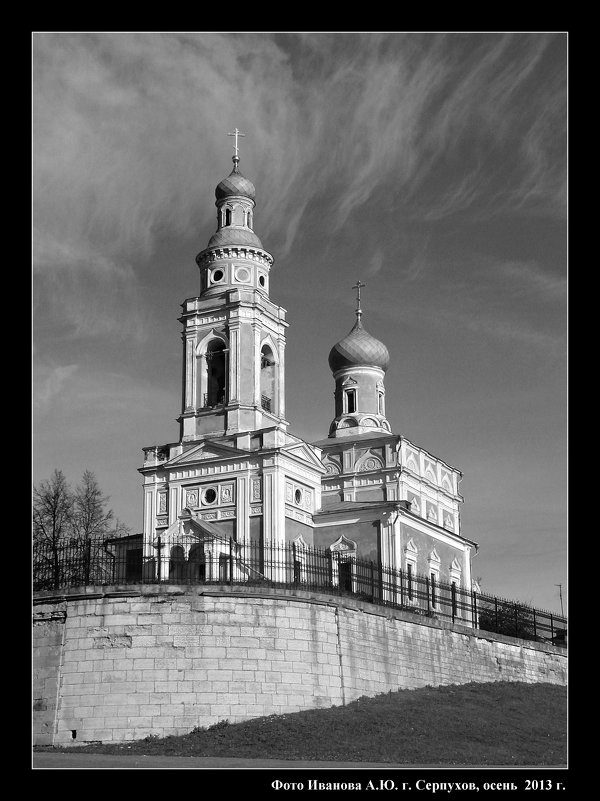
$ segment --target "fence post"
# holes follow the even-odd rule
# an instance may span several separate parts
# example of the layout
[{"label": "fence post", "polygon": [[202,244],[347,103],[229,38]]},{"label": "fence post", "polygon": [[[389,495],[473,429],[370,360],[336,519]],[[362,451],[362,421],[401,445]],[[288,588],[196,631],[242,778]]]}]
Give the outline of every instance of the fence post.
[{"label": "fence post", "polygon": [[293,555],[292,564],[292,578],[294,587],[298,586],[297,585],[296,574],[296,543],[292,541],[292,557]]},{"label": "fence post", "polygon": [[477,604],[476,591],[472,589],[472,608],[473,624],[475,628],[478,628],[477,609]]},{"label": "fence post", "polygon": [[551,634],[551,639],[555,638],[554,637],[553,624],[553,616],[554,615],[550,614],[550,618]]},{"label": "fence post", "polygon": [[518,637],[518,607],[516,603],[514,604],[515,616],[515,636]]},{"label": "fence post", "polygon": [[497,597],[494,597],[495,617],[495,628],[496,632],[499,632],[498,608],[498,601]]},{"label": "fence post", "polygon": [[455,583],[452,583],[451,588],[451,594],[452,616],[452,623],[455,624],[456,601],[456,587]]},{"label": "fence post", "polygon": [[401,568],[400,568],[399,572],[400,576],[400,606],[402,607],[404,604],[404,591],[403,572]]},{"label": "fence post", "polygon": [[431,611],[430,606],[430,599],[429,580],[429,576],[425,577],[426,585],[427,605],[427,609],[428,615]]},{"label": "fence post", "polygon": [[534,607],[533,612],[533,622],[534,632],[534,636],[537,640],[537,636],[536,617],[536,612]]},{"label": "fence post", "polygon": [[230,535],[229,542],[229,585],[233,585],[233,539]]},{"label": "fence post", "polygon": [[84,552],[84,584],[85,586],[89,585],[90,581],[91,554],[91,540],[87,537],[85,541]]},{"label": "fence post", "polygon": [[371,583],[371,593],[372,601],[376,600],[375,599],[374,586],[374,565],[373,560],[370,561]]},{"label": "fence post", "polygon": [[162,541],[160,535],[157,538],[157,576],[159,583],[161,580],[161,574],[162,570],[161,569],[162,565],[161,564],[162,560],[161,553],[162,545]]}]

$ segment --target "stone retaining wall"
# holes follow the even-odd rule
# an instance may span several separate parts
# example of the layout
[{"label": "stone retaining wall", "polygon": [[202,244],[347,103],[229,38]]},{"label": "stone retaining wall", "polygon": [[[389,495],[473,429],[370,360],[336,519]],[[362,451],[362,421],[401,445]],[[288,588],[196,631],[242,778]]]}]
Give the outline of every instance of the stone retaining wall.
[{"label": "stone retaining wall", "polygon": [[208,726],[224,719],[234,722],[254,717],[347,703],[363,695],[371,696],[392,690],[433,685],[496,681],[548,682],[566,684],[566,649],[486,633],[348,599],[298,592],[232,587],[140,587],[88,588],[59,596],[38,594],[34,608],[34,743],[72,745],[95,741],[109,742],[185,733],[197,726]]}]

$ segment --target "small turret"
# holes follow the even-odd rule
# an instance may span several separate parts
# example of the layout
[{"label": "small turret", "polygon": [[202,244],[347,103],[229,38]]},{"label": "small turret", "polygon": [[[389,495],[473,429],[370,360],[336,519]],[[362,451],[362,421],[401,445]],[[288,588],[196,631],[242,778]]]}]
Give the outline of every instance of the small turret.
[{"label": "small turret", "polygon": [[351,331],[332,348],[329,354],[329,365],[336,383],[335,396],[335,418],[330,427],[329,437],[338,437],[373,431],[379,428],[391,433],[391,428],[385,416],[385,398],[384,375],[388,368],[390,359],[387,347],[366,331],[362,323],[362,311],[360,307],[360,288],[365,285],[359,281],[353,288],[357,288],[357,298],[356,321]]}]

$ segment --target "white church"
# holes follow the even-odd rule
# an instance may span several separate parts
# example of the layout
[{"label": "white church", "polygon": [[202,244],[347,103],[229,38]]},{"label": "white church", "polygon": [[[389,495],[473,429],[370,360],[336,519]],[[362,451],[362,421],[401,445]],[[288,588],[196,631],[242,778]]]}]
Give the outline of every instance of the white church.
[{"label": "white church", "polygon": [[166,580],[183,576],[199,581],[238,581],[267,573],[269,548],[293,546],[300,581],[305,557],[314,549],[336,554],[339,568],[333,579],[352,590],[351,561],[366,560],[468,590],[471,586],[471,552],[477,545],[461,536],[459,470],[395,432],[386,417],[384,378],[390,361],[387,347],[364,329],[358,281],[356,318],[349,332],[332,347],[328,360],[335,384],[335,410],[326,438],[310,444],[290,431],[285,408],[286,311],[271,300],[271,271],[274,261],[255,231],[255,186],[240,173],[237,138],[232,172],[216,186],[217,229],[196,259],[200,274],[200,295],[185,300],[181,317],[183,349],[182,401],[178,442],[144,447],[143,480],[143,532],[119,543],[133,572],[142,553],[146,579]]}]

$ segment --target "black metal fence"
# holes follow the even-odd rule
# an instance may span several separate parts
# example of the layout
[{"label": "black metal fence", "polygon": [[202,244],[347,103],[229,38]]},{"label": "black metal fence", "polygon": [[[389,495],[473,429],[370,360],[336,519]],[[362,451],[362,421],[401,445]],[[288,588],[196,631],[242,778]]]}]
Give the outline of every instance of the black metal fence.
[{"label": "black metal fence", "polygon": [[163,543],[158,537],[150,553],[144,554],[139,540],[68,542],[55,549],[34,544],[33,556],[34,590],[48,590],[79,586],[149,583],[188,584],[230,584],[292,588],[347,596],[375,604],[529,640],[548,641],[558,645],[566,645],[567,618],[517,602],[477,592],[453,582],[438,581],[435,577],[416,574],[359,558],[347,553],[299,546],[294,543],[279,545],[240,544],[232,540],[199,541],[196,537]]}]

